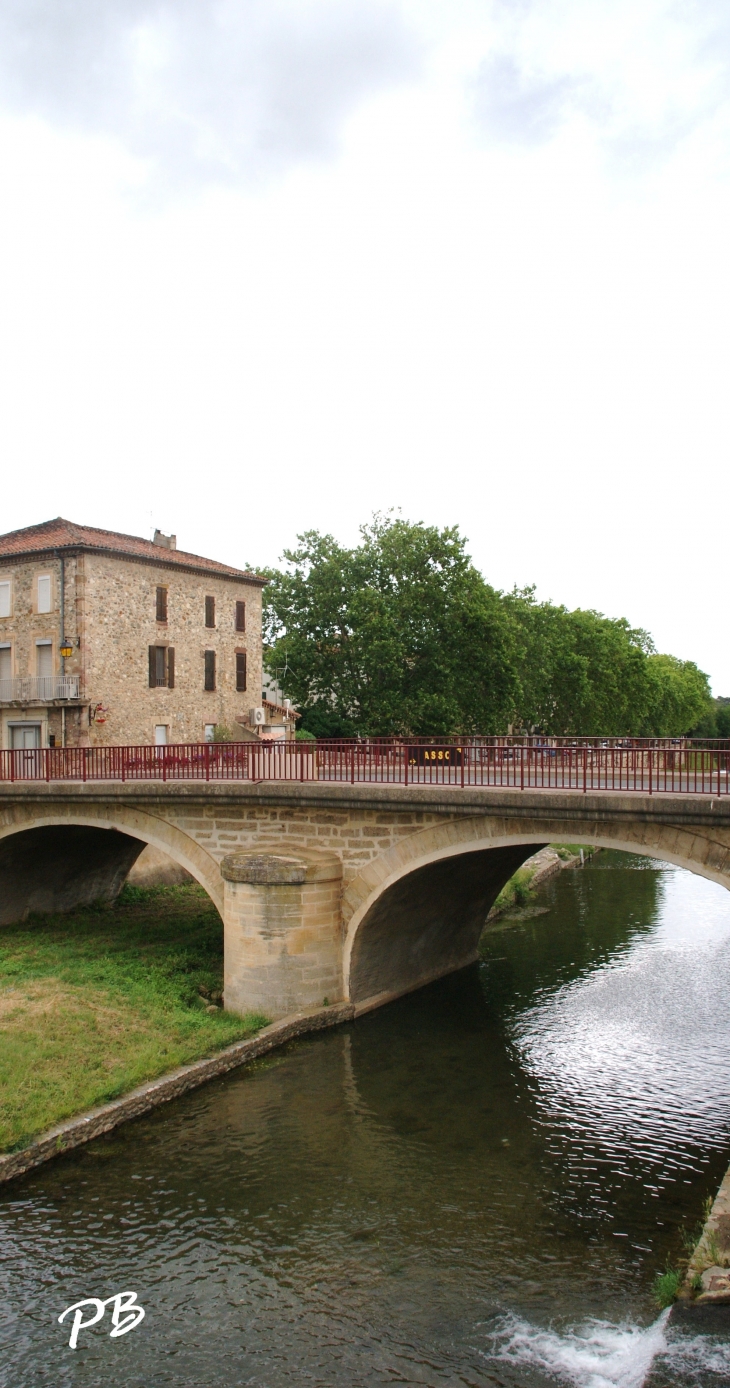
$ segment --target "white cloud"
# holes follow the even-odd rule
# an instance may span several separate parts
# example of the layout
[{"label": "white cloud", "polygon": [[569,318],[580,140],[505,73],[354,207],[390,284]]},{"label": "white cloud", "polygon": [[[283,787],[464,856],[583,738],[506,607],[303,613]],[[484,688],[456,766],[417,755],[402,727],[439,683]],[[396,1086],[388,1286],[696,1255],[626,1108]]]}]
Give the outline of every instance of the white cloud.
[{"label": "white cloud", "polygon": [[488,133],[499,139],[529,144],[540,143],[550,138],[555,132],[566,114],[570,99],[576,89],[576,83],[568,77],[545,78],[539,75],[528,76],[520,70],[514,58],[508,54],[495,54],[482,64],[476,81],[476,109],[478,118]]},{"label": "white cloud", "polygon": [[490,51],[477,70],[475,115],[488,137],[495,141],[532,145],[548,141],[575,119],[589,128],[613,166],[642,171],[663,161],[701,127],[722,127],[725,143],[730,136],[730,17],[727,4],[706,0],[682,7],[673,0],[591,0],[545,0],[539,5],[518,0],[496,0],[491,9],[492,27],[487,40]]},{"label": "white cloud", "polygon": [[[272,562],[299,530],[316,526],[351,540],[370,511],[400,505],[406,515],[464,527],[477,561],[499,587],[536,581],[542,596],[623,615],[652,631],[658,644],[711,670],[717,692],[730,693],[730,645],[710,594],[724,591],[724,549],[705,533],[730,502],[730,432],[727,415],[730,214],[727,2],[671,5],[669,0],[554,0],[496,6],[483,0],[150,0],[0,0],[0,179],[4,193],[0,235],[0,442],[5,530],[60,512],[94,524],[146,533],[151,523],[176,532],[186,547],[236,562]],[[475,83],[480,70],[493,84],[483,114],[491,129],[475,126]],[[189,188],[185,197],[150,197],[163,178]]]},{"label": "white cloud", "polygon": [[327,155],[335,148],[342,119],[367,95],[412,74],[417,66],[417,46],[395,7],[383,0],[180,0],[4,0],[0,7],[0,101],[13,110],[42,116],[54,124],[119,137],[133,153],[150,159],[167,182],[222,181],[259,174],[307,157]]}]

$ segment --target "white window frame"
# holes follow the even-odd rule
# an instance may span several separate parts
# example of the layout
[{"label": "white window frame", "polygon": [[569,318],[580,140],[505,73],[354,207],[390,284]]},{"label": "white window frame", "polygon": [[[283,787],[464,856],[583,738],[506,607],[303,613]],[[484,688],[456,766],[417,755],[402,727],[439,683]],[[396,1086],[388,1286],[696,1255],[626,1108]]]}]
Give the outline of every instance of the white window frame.
[{"label": "white window frame", "polygon": [[[36,586],[37,610],[38,614],[44,614],[49,613],[53,610],[52,605],[53,598],[52,587],[52,576],[48,574],[37,575]],[[48,584],[48,606],[41,606],[41,584]]]},{"label": "white window frame", "polygon": [[10,617],[12,614],[12,585],[11,580],[0,580],[0,617]]}]

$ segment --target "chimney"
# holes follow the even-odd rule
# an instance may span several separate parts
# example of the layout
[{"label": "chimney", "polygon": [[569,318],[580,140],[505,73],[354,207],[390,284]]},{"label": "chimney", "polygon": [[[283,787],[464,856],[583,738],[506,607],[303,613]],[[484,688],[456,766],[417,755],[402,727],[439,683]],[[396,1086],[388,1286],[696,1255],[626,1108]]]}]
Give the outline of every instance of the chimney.
[{"label": "chimney", "polygon": [[176,550],[176,534],[167,535],[163,534],[159,529],[155,529],[153,543],[169,550]]}]

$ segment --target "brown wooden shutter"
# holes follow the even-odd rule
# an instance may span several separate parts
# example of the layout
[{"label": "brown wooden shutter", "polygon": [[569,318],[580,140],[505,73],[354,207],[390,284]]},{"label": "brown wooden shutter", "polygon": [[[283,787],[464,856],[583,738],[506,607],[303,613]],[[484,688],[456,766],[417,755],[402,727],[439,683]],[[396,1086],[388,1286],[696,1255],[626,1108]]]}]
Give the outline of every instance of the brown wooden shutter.
[{"label": "brown wooden shutter", "polygon": [[173,688],[175,681],[175,649],[171,647],[167,647],[167,684],[169,688]]},{"label": "brown wooden shutter", "polygon": [[162,586],[158,586],[156,590],[156,620],[162,622],[166,622],[168,615],[168,591],[166,587]]},{"label": "brown wooden shutter", "polygon": [[205,596],[205,623],[206,627],[211,628],[215,627],[215,596]]},{"label": "brown wooden shutter", "polygon": [[246,629],[245,617],[246,605],[244,601],[236,601],[235,626],[235,630],[239,632],[244,632]]},{"label": "brown wooden shutter", "polygon": [[247,685],[247,657],[245,652],[236,652],[236,691],[241,692],[246,691]]},{"label": "brown wooden shutter", "polygon": [[155,688],[157,683],[156,676],[156,646],[152,645],[148,647],[149,663],[149,688]]},{"label": "brown wooden shutter", "polygon": [[216,653],[212,650],[206,650],[204,656],[204,689],[207,691],[214,691],[216,687]]}]

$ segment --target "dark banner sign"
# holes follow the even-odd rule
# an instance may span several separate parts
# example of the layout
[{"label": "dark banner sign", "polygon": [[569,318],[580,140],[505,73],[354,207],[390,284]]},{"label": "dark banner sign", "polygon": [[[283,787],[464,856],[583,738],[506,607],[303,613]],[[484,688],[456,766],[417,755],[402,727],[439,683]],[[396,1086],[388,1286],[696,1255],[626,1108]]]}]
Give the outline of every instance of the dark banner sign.
[{"label": "dark banner sign", "polygon": [[462,747],[434,747],[418,745],[408,747],[408,764],[412,766],[449,766],[462,767]]}]

